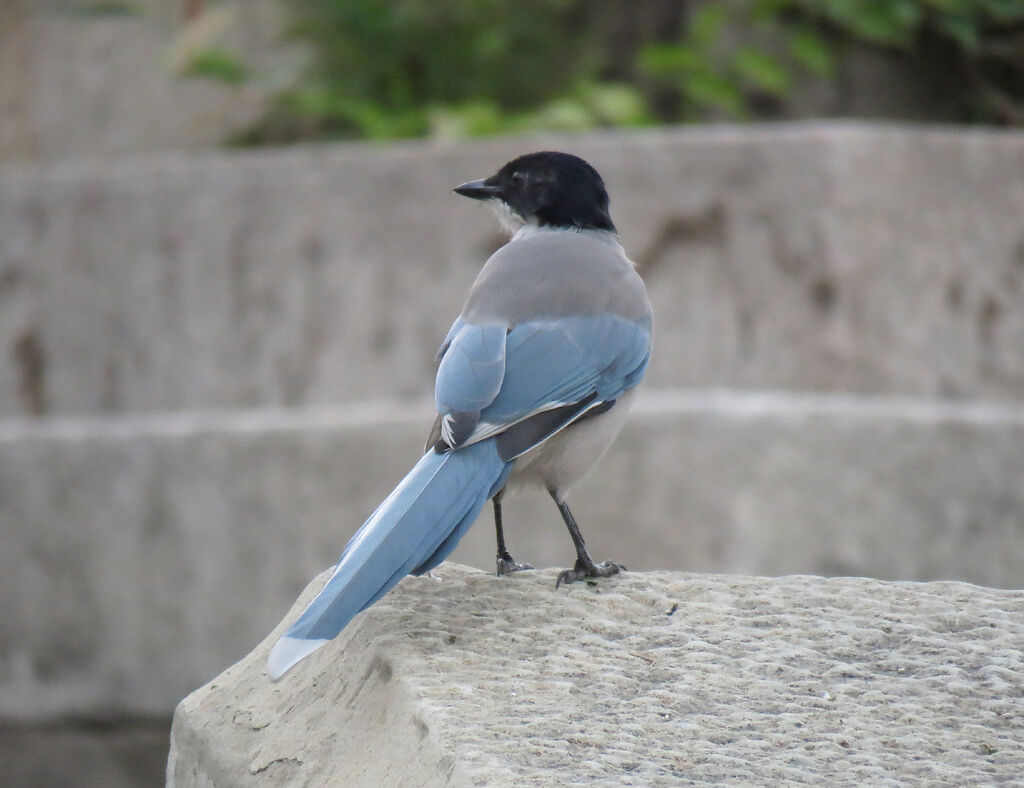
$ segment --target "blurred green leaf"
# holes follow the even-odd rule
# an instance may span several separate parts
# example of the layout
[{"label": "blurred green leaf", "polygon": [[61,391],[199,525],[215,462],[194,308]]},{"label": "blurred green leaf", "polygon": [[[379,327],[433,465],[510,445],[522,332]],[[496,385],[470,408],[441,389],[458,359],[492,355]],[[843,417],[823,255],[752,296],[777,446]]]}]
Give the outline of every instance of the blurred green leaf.
[{"label": "blurred green leaf", "polygon": [[697,7],[693,14],[690,24],[689,37],[692,42],[699,46],[707,46],[715,41],[729,20],[729,10],[724,3],[707,3]]},{"label": "blurred green leaf", "polygon": [[509,119],[493,101],[481,100],[456,106],[435,107],[430,114],[430,126],[432,135],[444,138],[460,138],[495,134],[507,129],[510,123]]},{"label": "blurred green leaf", "polygon": [[694,69],[703,68],[703,59],[698,51],[689,46],[673,44],[655,44],[644,47],[638,55],[637,64],[642,73],[655,77],[662,76],[678,75]]},{"label": "blurred green leaf", "polygon": [[975,20],[968,15],[956,14],[948,14],[939,18],[937,22],[937,28],[943,33],[951,38],[965,50],[969,52],[975,52],[980,46],[980,32]]},{"label": "blurred green leaf", "polygon": [[924,9],[913,0],[822,0],[818,2],[804,0],[804,6],[813,13],[817,11],[839,27],[870,43],[894,46],[906,46],[916,26],[921,22]]},{"label": "blurred green leaf", "polygon": [[741,119],[747,116],[747,110],[743,95],[735,83],[724,77],[708,72],[693,73],[686,82],[684,88],[684,94],[691,101],[697,104],[717,108],[722,110],[735,119]]},{"label": "blurred green leaf", "polygon": [[831,78],[835,72],[835,58],[831,49],[822,37],[812,29],[807,27],[803,27],[795,30],[788,38],[788,51],[792,58],[801,66],[817,76],[824,78]]},{"label": "blurred green leaf", "polygon": [[565,97],[550,102],[531,115],[530,124],[533,128],[560,131],[581,131],[593,127],[595,123],[595,118],[579,100],[569,97]]},{"label": "blurred green leaf", "polygon": [[585,83],[577,89],[578,97],[588,109],[596,121],[602,125],[625,126],[643,125],[652,122],[642,93],[634,86],[618,83]]},{"label": "blurred green leaf", "polygon": [[781,14],[784,14],[793,9],[794,0],[754,0],[750,4],[750,20],[756,24],[767,25],[778,25]]},{"label": "blurred green leaf", "polygon": [[[930,7],[941,13],[950,12],[958,13],[966,9],[966,5],[964,0],[921,0],[922,4]],[[976,0],[967,0],[972,5],[976,5]]]},{"label": "blurred green leaf", "polygon": [[248,68],[232,53],[226,50],[218,48],[210,48],[194,54],[183,72],[185,76],[211,79],[228,84],[241,84],[249,78]]},{"label": "blurred green leaf", "polygon": [[789,89],[791,81],[789,74],[783,65],[774,57],[764,52],[748,47],[737,49],[732,59],[732,66],[742,79],[761,91],[772,95],[781,96]]},{"label": "blurred green leaf", "polygon": [[1024,20],[1024,2],[1021,0],[981,0],[980,5],[982,10],[996,21],[1002,23],[1006,23]]}]

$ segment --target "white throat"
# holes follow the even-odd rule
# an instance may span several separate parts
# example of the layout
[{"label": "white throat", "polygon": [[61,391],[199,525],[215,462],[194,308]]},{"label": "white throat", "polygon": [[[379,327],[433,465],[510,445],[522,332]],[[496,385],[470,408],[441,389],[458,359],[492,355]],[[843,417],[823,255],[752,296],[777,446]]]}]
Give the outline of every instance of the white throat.
[{"label": "white throat", "polygon": [[502,229],[510,234],[515,235],[522,229],[530,226],[501,199],[493,199],[490,201],[492,209],[501,225]]}]

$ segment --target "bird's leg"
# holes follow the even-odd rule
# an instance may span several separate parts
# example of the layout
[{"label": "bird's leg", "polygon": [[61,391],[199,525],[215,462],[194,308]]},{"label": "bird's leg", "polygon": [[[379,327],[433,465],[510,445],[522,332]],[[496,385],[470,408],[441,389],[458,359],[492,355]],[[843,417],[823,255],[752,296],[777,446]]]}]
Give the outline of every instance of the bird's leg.
[{"label": "bird's leg", "polygon": [[501,500],[505,490],[501,490],[492,498],[497,545],[496,565],[498,577],[518,571],[533,569],[530,564],[517,564],[507,549],[505,544],[502,525]]},{"label": "bird's leg", "polygon": [[587,552],[584,540],[577,524],[567,504],[553,491],[549,490],[551,496],[556,503],[572,539],[577,553],[577,558],[574,568],[561,572],[556,581],[556,589],[563,584],[569,584],[587,577],[607,577],[626,570],[625,566],[608,561],[596,564]]}]

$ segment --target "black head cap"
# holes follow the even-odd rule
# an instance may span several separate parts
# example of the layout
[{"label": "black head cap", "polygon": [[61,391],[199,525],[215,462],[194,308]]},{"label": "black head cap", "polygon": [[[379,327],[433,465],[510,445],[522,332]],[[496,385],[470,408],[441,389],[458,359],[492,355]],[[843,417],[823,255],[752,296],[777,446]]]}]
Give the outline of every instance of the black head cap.
[{"label": "black head cap", "polygon": [[609,199],[603,180],[592,166],[578,156],[557,152],[538,152],[519,157],[509,162],[496,173],[487,179],[465,183],[455,188],[455,193],[475,199],[500,199],[525,222],[542,226],[586,229],[615,230],[609,214]]}]

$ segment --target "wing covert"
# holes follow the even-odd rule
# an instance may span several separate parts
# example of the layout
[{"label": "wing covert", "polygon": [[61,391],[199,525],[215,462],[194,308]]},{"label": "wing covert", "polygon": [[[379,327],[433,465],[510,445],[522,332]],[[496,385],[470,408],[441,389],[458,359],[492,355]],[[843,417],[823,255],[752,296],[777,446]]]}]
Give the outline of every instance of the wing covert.
[{"label": "wing covert", "polygon": [[[441,360],[435,385],[435,402],[440,418],[435,430],[448,447],[468,445],[501,433],[532,418],[530,433],[542,433],[548,424],[552,434],[602,403],[610,403],[641,380],[650,355],[651,327],[649,317],[637,321],[615,314],[585,315],[525,321],[510,329],[500,323],[473,324],[460,317],[454,323],[438,353]],[[536,445],[539,440],[509,440],[509,446]],[[551,411],[559,411],[541,419],[533,417]]]}]

